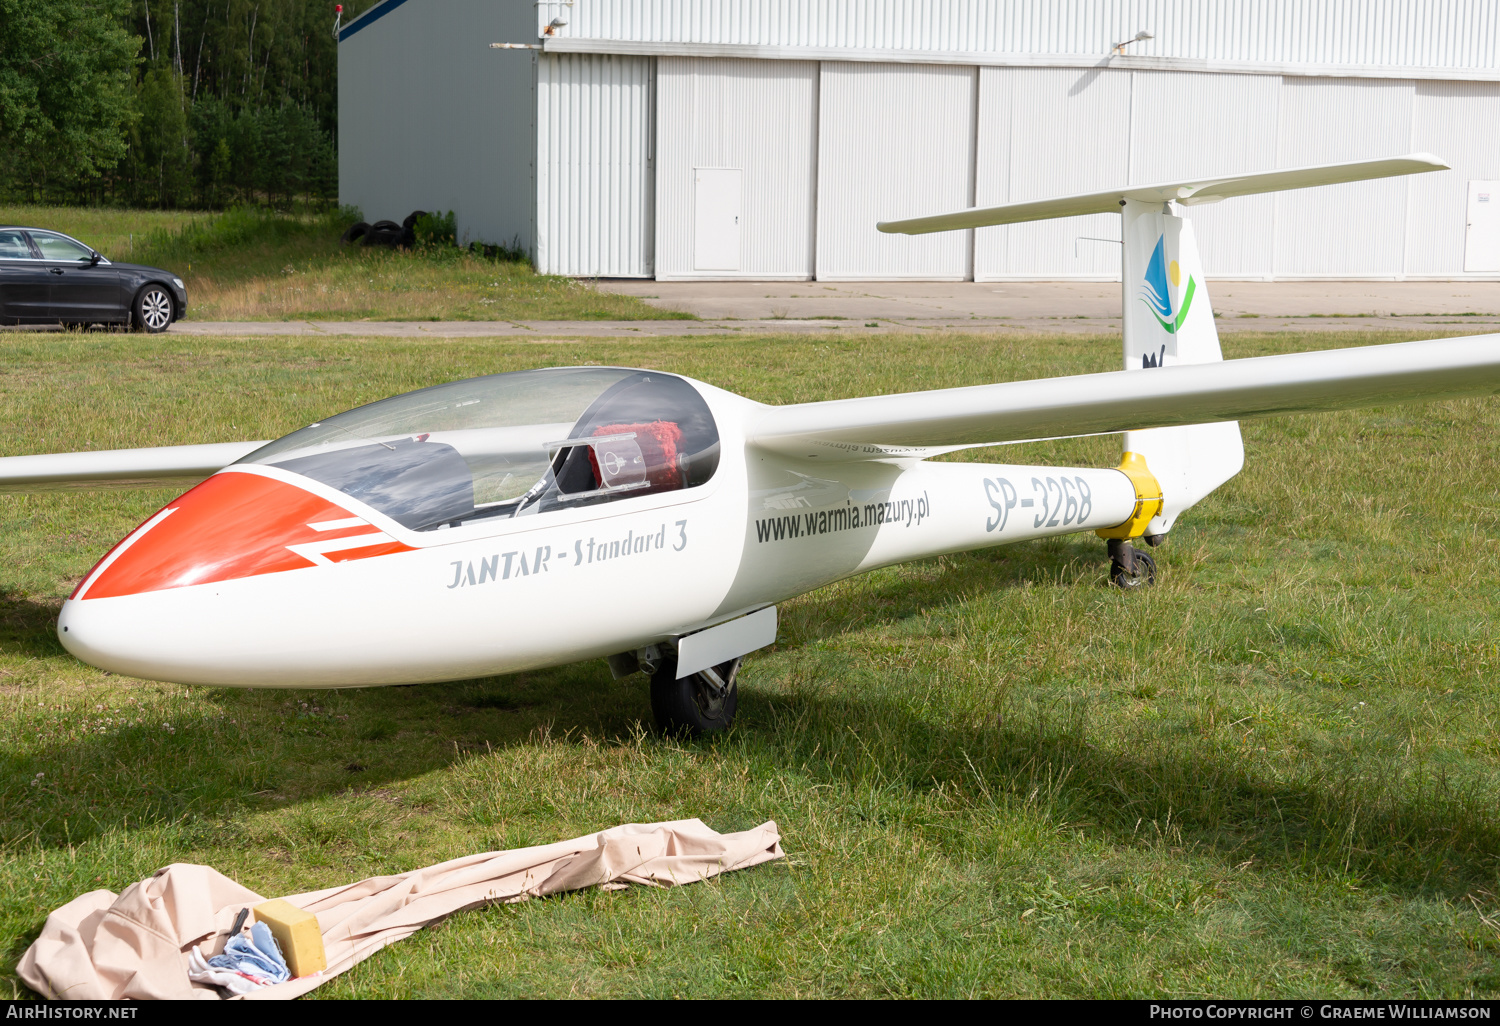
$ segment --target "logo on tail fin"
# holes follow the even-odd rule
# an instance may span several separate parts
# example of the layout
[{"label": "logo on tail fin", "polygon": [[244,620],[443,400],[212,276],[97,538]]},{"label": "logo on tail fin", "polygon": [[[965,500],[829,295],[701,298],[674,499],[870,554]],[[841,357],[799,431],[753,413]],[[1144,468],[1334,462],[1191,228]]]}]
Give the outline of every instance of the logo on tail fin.
[{"label": "logo on tail fin", "polygon": [[1167,262],[1165,251],[1165,233],[1159,239],[1148,263],[1140,296],[1141,301],[1146,304],[1162,328],[1169,333],[1175,334],[1182,325],[1190,309],[1196,288],[1195,279],[1190,275],[1179,306],[1174,315],[1171,292],[1168,282],[1169,277],[1173,286],[1180,284],[1181,272],[1177,261]]}]

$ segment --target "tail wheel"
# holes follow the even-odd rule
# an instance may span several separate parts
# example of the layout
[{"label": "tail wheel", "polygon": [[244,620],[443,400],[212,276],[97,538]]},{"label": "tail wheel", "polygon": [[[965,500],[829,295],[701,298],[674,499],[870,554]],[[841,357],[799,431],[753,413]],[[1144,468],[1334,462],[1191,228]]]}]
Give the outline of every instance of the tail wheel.
[{"label": "tail wheel", "polygon": [[134,320],[137,327],[148,333],[159,333],[165,331],[173,320],[173,301],[164,287],[154,284],[149,285],[138,293],[133,305]]},{"label": "tail wheel", "polygon": [[1147,554],[1133,548],[1128,541],[1110,540],[1109,545],[1109,553],[1111,561],[1111,583],[1124,590],[1133,590],[1155,584],[1157,566],[1153,558]]},{"label": "tail wheel", "polygon": [[666,734],[695,736],[729,729],[737,709],[737,675],[742,661],[740,657],[678,679],[676,654],[666,655],[651,679],[651,705],[658,727]]}]

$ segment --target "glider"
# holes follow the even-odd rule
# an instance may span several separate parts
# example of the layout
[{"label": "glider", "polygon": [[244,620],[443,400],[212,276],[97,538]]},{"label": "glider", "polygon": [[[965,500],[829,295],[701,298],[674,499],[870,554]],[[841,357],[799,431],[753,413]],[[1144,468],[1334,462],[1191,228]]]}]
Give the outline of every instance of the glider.
[{"label": "glider", "polygon": [[[1235,196],[1443,169],[1436,157],[1418,156],[1141,187],[883,223],[883,232],[935,232],[1113,209],[1122,215],[1123,371],[774,407],[669,372],[607,367],[562,367],[493,375],[421,389],[329,417],[275,441],[0,458],[0,490],[197,484],[143,523],[100,559],[64,604],[57,625],[62,644],[79,659],[120,674],[174,682],[251,687],[354,687],[474,678],[605,656],[615,674],[649,673],[653,711],[663,728],[697,733],[727,728],[735,715],[740,658],[775,641],[777,603],[845,577],[905,560],[1091,530],[1107,540],[1114,583],[1133,588],[1153,581],[1155,562],[1133,542],[1160,543],[1180,515],[1242,468],[1239,419],[1500,392],[1500,336],[1492,335],[1223,361],[1193,231],[1181,207]],[[930,456],[966,447],[1123,431],[1125,452],[1117,469],[930,462]]]}]

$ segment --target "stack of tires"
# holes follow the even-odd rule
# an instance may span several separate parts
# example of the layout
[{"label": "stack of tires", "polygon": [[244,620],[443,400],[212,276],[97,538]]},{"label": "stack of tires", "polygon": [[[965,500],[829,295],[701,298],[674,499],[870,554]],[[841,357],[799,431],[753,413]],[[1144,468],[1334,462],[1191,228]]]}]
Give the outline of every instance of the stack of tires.
[{"label": "stack of tires", "polygon": [[414,226],[427,212],[418,210],[411,213],[400,224],[387,220],[378,221],[374,223],[358,222],[348,228],[341,237],[341,243],[347,245],[380,246],[391,248],[411,249],[415,244]]}]

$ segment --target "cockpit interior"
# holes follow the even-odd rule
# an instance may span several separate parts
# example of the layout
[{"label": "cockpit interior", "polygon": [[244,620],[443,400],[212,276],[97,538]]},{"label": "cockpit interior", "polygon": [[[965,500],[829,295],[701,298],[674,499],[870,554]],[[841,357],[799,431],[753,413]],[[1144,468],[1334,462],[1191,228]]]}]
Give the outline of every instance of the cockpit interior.
[{"label": "cockpit interior", "polygon": [[268,465],[313,479],[365,503],[414,532],[456,528],[487,519],[520,517],[698,486],[710,480],[719,462],[719,436],[707,403],[689,382],[671,374],[615,368],[571,367],[504,373],[431,387],[366,405],[304,428],[249,454],[239,463]]}]

